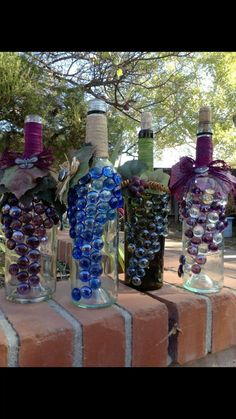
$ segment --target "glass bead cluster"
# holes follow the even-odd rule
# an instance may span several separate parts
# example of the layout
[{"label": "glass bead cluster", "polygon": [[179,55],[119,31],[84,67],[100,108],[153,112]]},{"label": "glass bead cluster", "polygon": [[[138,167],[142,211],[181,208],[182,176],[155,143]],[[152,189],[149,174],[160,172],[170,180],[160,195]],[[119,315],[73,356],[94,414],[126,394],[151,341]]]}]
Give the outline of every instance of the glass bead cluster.
[{"label": "glass bead cluster", "polygon": [[[225,213],[225,208],[227,201],[226,197],[222,197],[219,193],[215,192],[214,186],[210,186],[203,191],[195,184],[185,198],[181,203],[180,214],[185,222],[186,228],[184,232],[185,239],[186,239],[184,244],[187,257],[183,255],[180,256],[180,264],[178,270],[178,276],[181,277],[185,271],[191,275],[200,273],[203,265],[207,264],[207,254],[217,252],[223,240],[223,232],[227,225],[228,224]],[[210,179],[212,184],[214,183],[214,179]]]},{"label": "glass bead cluster", "polygon": [[128,209],[128,220],[125,224],[125,228],[127,233],[127,249],[129,254],[128,263],[128,267],[126,272],[132,284],[138,287],[142,284],[142,278],[147,274],[145,270],[149,268],[150,263],[155,257],[156,253],[160,252],[161,248],[159,237],[162,236],[167,237],[168,231],[167,227],[169,210],[167,207],[169,200],[169,194],[160,194],[146,195],[146,194],[141,197],[135,197],[129,198]]},{"label": "glass bead cluster", "polygon": [[114,220],[117,216],[117,208],[123,207],[123,199],[121,195],[121,176],[110,166],[100,167],[95,165],[86,175],[81,178],[76,186],[70,189],[68,197],[68,209],[67,213],[70,224],[70,236],[74,241],[72,256],[78,262],[80,267],[79,274],[79,280],[86,284],[80,288],[76,286],[72,291],[72,299],[78,302],[82,297],[88,299],[92,297],[93,291],[101,287],[101,276],[103,272],[102,261],[102,250],[104,246],[103,236],[105,223]]},{"label": "glass bead cluster", "polygon": [[2,217],[1,215],[2,229],[6,238],[6,247],[19,257],[16,262],[9,265],[9,272],[11,276],[10,285],[16,285],[18,294],[23,295],[29,294],[32,288],[38,286],[40,279],[38,275],[41,269],[40,260],[40,252],[39,247],[46,245],[48,241],[47,230],[59,223],[59,218],[56,214],[55,208],[49,205],[45,204],[38,198],[34,196],[32,203],[27,207],[21,204],[14,194],[12,195],[2,208]]}]

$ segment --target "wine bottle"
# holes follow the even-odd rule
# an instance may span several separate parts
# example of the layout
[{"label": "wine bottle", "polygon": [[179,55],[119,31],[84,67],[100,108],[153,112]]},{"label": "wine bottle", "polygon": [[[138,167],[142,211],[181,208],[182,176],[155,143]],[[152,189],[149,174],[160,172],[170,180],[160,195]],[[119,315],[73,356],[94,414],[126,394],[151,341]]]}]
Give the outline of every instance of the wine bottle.
[{"label": "wine bottle", "polygon": [[224,239],[223,232],[227,224],[225,209],[227,202],[228,193],[233,184],[234,179],[229,172],[229,167],[221,160],[213,161],[213,148],[211,118],[211,111],[210,107],[201,107],[199,113],[199,121],[197,133],[196,154],[196,160],[194,161],[187,157],[183,158],[180,168],[185,177],[185,185],[183,188],[183,195],[180,206],[180,210],[183,221],[183,233],[182,237],[183,247],[183,251],[180,257],[180,263],[178,271],[178,275],[183,278],[183,287],[190,291],[200,293],[215,293],[220,291],[223,286],[224,274]]},{"label": "wine bottle", "polygon": [[70,235],[73,239],[71,279],[72,291],[71,295],[73,303],[80,307],[87,308],[96,308],[110,306],[116,301],[118,289],[118,208],[123,205],[120,187],[121,178],[114,168],[108,157],[108,138],[106,108],[105,102],[96,99],[89,102],[86,124],[86,138],[85,143],[95,146],[95,153],[89,171],[80,178],[78,184],[69,190],[68,201],[68,213],[70,225]]},{"label": "wine bottle", "polygon": [[[130,194],[126,197],[125,204],[125,212],[126,216],[125,229],[125,282],[130,286],[141,291],[160,289],[163,283],[164,255],[165,238],[167,235],[167,219],[168,211],[167,207],[169,200],[169,194],[163,192],[157,193],[153,193],[148,182],[134,175],[128,187]],[[153,171],[153,141],[152,116],[150,112],[143,112],[141,119],[141,130],[139,131],[138,152],[138,160],[145,163],[149,173]]]},{"label": "wine bottle", "polygon": [[[53,206],[39,197],[36,193],[31,192],[33,185],[28,190],[28,177],[40,175],[37,188],[49,172],[44,168],[49,167],[51,160],[50,154],[44,153],[42,131],[42,118],[36,115],[30,115],[25,118],[24,133],[24,151],[22,156],[14,152],[6,153],[1,161],[6,171],[13,167],[16,181],[20,186],[25,185],[24,193],[20,193],[18,187],[13,182],[8,185],[8,191],[4,194],[1,212],[2,229],[6,239],[5,270],[5,294],[7,300],[19,303],[27,303],[40,302],[51,298],[56,286],[56,236],[59,219]],[[40,164],[45,170],[40,171],[35,165]],[[27,205],[21,200],[30,194],[27,198]]]}]

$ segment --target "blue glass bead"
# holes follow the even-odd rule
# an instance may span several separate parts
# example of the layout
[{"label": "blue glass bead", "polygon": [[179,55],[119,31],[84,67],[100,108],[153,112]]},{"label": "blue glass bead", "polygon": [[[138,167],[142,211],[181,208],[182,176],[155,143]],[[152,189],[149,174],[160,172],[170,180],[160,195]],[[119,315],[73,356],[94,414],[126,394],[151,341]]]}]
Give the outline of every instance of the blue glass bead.
[{"label": "blue glass bead", "polygon": [[118,206],[116,207],[120,208],[123,208],[124,206],[124,199],[121,195],[118,199]]},{"label": "blue glass bead", "polygon": [[113,190],[116,184],[115,183],[113,179],[109,178],[108,178],[104,180],[103,185],[104,188],[109,190]]},{"label": "blue glass bead", "polygon": [[81,250],[77,247],[74,247],[72,253],[73,258],[77,260],[81,258],[82,254]]},{"label": "blue glass bead", "polygon": [[96,222],[100,224],[105,224],[107,220],[107,217],[105,213],[98,213],[98,214],[95,219]]},{"label": "blue glass bead", "polygon": [[76,206],[77,210],[83,210],[86,206],[87,202],[85,198],[79,198],[76,202]]},{"label": "blue glass bead", "polygon": [[94,205],[88,205],[86,208],[86,215],[89,217],[94,217],[96,214],[97,209],[96,208]]},{"label": "blue glass bead", "polygon": [[81,299],[81,293],[79,288],[74,288],[72,291],[71,295],[73,300],[78,301]]},{"label": "blue glass bead", "polygon": [[162,234],[164,230],[164,227],[162,225],[158,225],[157,224],[156,229],[159,234]]},{"label": "blue glass bead", "polygon": [[102,256],[98,251],[94,251],[90,254],[90,258],[92,262],[100,262],[102,260]]},{"label": "blue glass bead", "polygon": [[98,224],[94,226],[93,234],[96,236],[101,237],[99,236],[103,235],[103,226],[100,224]]},{"label": "blue glass bead", "polygon": [[110,207],[113,209],[118,208],[118,205],[119,201],[116,197],[112,197],[109,202]]},{"label": "blue glass bead", "polygon": [[127,275],[131,277],[134,276],[135,276],[136,272],[136,269],[132,267],[128,267],[127,271]]},{"label": "blue glass bead", "polygon": [[99,194],[97,191],[90,191],[87,195],[87,200],[88,204],[93,204],[93,205],[97,203],[98,198]]},{"label": "blue glass bead", "polygon": [[145,270],[142,268],[138,267],[136,271],[138,277],[144,277],[145,275]]},{"label": "blue glass bead", "polygon": [[107,218],[110,220],[114,220],[116,217],[117,212],[114,210],[109,210],[107,213]]},{"label": "blue glass bead", "polygon": [[149,263],[149,260],[146,258],[141,258],[139,261],[139,267],[144,268],[148,267]]},{"label": "blue glass bead", "polygon": [[90,287],[86,286],[85,286],[81,288],[81,293],[82,297],[87,299],[91,298],[92,294],[92,289]]},{"label": "blue glass bead", "polygon": [[92,188],[97,191],[98,191],[102,190],[103,186],[103,181],[99,180],[94,180],[92,184]]},{"label": "blue glass bead", "polygon": [[83,237],[85,242],[91,242],[91,241],[93,237],[93,233],[90,231],[84,230],[82,234],[82,238]]},{"label": "blue glass bead", "polygon": [[91,248],[92,248],[90,244],[84,244],[81,248],[82,254],[85,256],[89,256],[90,254]]},{"label": "blue glass bead", "polygon": [[115,173],[113,177],[114,180],[116,185],[120,185],[122,181],[122,180],[121,176],[117,173]]},{"label": "blue glass bead", "polygon": [[99,167],[96,166],[96,167],[91,168],[90,170],[90,174],[92,179],[98,179],[102,176],[103,172],[103,168]]},{"label": "blue glass bead", "polygon": [[[81,235],[79,234],[83,233],[84,229],[84,225],[81,223],[77,223],[74,228],[76,235]],[[74,238],[73,236],[72,238]]]},{"label": "blue glass bead", "polygon": [[90,269],[90,271],[91,275],[98,276],[100,276],[102,274],[103,270],[100,264],[98,263],[92,263]]},{"label": "blue glass bead", "polygon": [[70,236],[73,240],[76,236],[76,233],[75,228],[70,228],[69,233]]},{"label": "blue glass bead", "polygon": [[92,244],[93,248],[97,250],[101,250],[103,248],[104,244],[102,239],[96,239],[94,240],[93,240]]},{"label": "blue glass bead", "polygon": [[83,184],[87,184],[91,179],[91,176],[88,172],[86,175],[81,178],[80,177],[79,183],[85,185]]},{"label": "blue glass bead", "polygon": [[75,217],[77,221],[78,222],[83,221],[85,217],[86,216],[85,211],[76,211],[75,216]]},{"label": "blue glass bead", "polygon": [[154,254],[153,250],[148,250],[147,254],[145,255],[149,260],[153,260],[155,257],[155,252]]},{"label": "blue glass bead", "polygon": [[80,263],[80,267],[86,270],[89,268],[91,263],[89,258],[85,257],[82,257],[80,260],[79,265]]},{"label": "blue glass bead", "polygon": [[71,217],[69,221],[70,221],[71,228],[72,227],[74,227],[76,225],[77,221],[75,217]]},{"label": "blue glass bead", "polygon": [[18,207],[14,206],[16,207],[13,206],[13,208],[12,206],[9,212],[9,215],[14,218],[16,218],[20,217],[20,216],[22,212],[22,210]]},{"label": "blue glass bead", "polygon": [[109,190],[105,189],[101,191],[99,196],[99,200],[102,201],[108,202],[110,200],[111,196],[111,192]]},{"label": "blue glass bead", "polygon": [[130,267],[137,267],[139,262],[138,259],[132,257],[131,259],[130,257],[129,263]]},{"label": "blue glass bead", "polygon": [[118,198],[122,197],[121,196],[121,190],[120,186],[116,186],[113,190],[113,195],[117,197]]},{"label": "blue glass bead", "polygon": [[75,247],[79,247],[83,245],[83,241],[84,241],[82,237],[81,236],[77,236],[74,242]]},{"label": "blue glass bead", "polygon": [[91,278],[90,283],[90,287],[93,289],[97,289],[101,287],[101,280],[98,278]]},{"label": "blue glass bead", "polygon": [[90,277],[90,275],[89,271],[85,270],[81,270],[79,274],[79,277],[82,282],[86,282],[89,281]]},{"label": "blue glass bead", "polygon": [[152,234],[151,232],[150,239],[152,240],[156,240],[158,238],[158,234],[154,232]]},{"label": "blue glass bead", "polygon": [[76,206],[72,205],[74,206],[70,206],[67,210],[67,215],[69,219],[74,216],[74,214],[76,210]]},{"label": "blue glass bead", "polygon": [[135,252],[135,255],[139,258],[143,257],[145,253],[145,250],[142,248],[137,248]]},{"label": "blue glass bead", "polygon": [[94,218],[90,217],[89,217],[85,219],[84,222],[85,230],[88,231],[86,230],[91,230],[91,231],[93,230],[95,221]]},{"label": "blue glass bead", "polygon": [[76,188],[77,197],[80,198],[86,195],[88,191],[88,188],[86,186],[82,186],[78,185],[74,188]]},{"label": "blue glass bead", "polygon": [[105,166],[103,169],[103,175],[107,177],[112,178],[114,174],[114,170],[113,170],[112,166]]},{"label": "blue glass bead", "polygon": [[157,241],[156,241],[152,243],[152,250],[156,253],[158,253],[160,251],[161,247],[160,243]]},{"label": "blue glass bead", "polygon": [[102,202],[98,204],[97,207],[97,211],[106,213],[110,208],[109,204],[106,202]]}]

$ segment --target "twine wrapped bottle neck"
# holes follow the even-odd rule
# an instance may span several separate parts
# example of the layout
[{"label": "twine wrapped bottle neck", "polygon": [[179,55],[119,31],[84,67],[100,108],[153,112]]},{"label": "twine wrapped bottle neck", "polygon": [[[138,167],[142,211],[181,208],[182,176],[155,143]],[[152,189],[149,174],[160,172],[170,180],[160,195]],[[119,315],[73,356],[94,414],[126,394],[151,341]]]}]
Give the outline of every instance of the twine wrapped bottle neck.
[{"label": "twine wrapped bottle neck", "polygon": [[107,119],[105,113],[91,113],[87,115],[86,128],[86,134],[85,143],[91,143],[97,148],[95,153],[96,157],[108,158],[108,138]]},{"label": "twine wrapped bottle neck", "polygon": [[24,157],[28,158],[29,157],[33,155],[41,153],[43,150],[42,123],[33,122],[25,122],[24,127]]}]

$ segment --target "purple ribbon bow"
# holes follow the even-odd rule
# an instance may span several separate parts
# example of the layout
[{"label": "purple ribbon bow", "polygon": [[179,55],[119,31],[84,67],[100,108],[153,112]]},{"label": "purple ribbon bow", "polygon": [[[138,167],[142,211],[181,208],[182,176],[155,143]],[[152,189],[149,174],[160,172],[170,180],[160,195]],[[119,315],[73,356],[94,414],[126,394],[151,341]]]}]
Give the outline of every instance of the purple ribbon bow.
[{"label": "purple ribbon bow", "polygon": [[[192,158],[188,157],[182,157],[179,162],[172,167],[170,180],[169,183],[169,188],[171,192],[175,197],[177,201],[181,201],[184,195],[188,190],[194,178],[198,172],[198,168],[195,167],[195,162]],[[215,160],[208,164],[205,168],[208,173],[218,179],[215,190],[221,195],[226,194],[235,189],[236,185],[236,178],[230,172],[230,167],[222,160]]]},{"label": "purple ribbon bow", "polygon": [[48,149],[44,149],[41,153],[37,154],[31,156],[26,158],[25,156],[13,151],[7,151],[3,152],[0,158],[0,169],[5,169],[16,164],[17,165],[21,168],[29,169],[35,166],[41,169],[48,169],[52,163],[53,162],[53,158],[52,151]]}]

